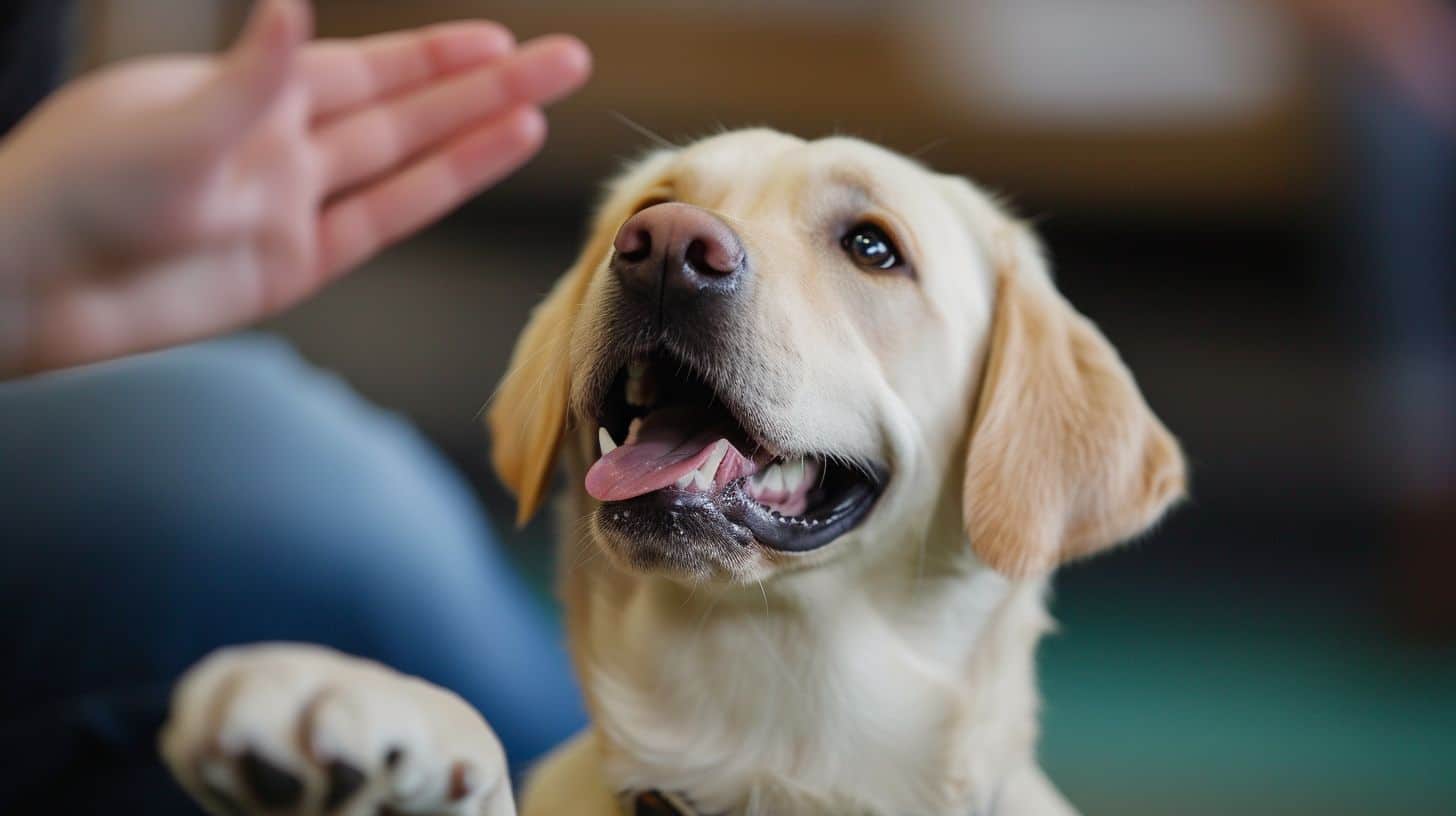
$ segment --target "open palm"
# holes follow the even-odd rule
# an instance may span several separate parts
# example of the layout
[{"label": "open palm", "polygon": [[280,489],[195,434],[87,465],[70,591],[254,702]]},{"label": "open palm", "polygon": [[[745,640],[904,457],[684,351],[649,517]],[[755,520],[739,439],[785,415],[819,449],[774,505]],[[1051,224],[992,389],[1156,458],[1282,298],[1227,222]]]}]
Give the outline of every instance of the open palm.
[{"label": "open palm", "polygon": [[358,41],[305,44],[310,26],[306,6],[293,0],[268,0],[259,6],[237,45],[226,56],[166,58],[124,64],[68,86],[27,121],[0,153],[0,203],[29,217],[9,217],[11,259],[0,273],[20,277],[19,348],[0,347],[0,369],[31,370],[59,367],[187,341],[238,327],[291,305],[376,252],[434,220],[524,163],[540,147],[546,128],[539,107],[581,85],[589,70],[589,54],[574,38],[550,36],[516,48],[507,31],[491,23],[464,23]]}]

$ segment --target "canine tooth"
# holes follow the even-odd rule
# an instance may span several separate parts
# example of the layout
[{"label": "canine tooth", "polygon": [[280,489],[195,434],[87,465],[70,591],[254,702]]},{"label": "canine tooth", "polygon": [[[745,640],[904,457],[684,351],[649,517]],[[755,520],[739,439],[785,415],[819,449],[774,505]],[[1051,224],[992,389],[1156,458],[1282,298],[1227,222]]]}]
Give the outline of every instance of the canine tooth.
[{"label": "canine tooth", "polygon": [[780,492],[784,490],[785,486],[783,471],[781,465],[775,464],[769,468],[763,479],[762,484],[765,491],[774,492]]},{"label": "canine tooth", "polygon": [[604,426],[599,426],[598,440],[601,450],[601,455],[605,456],[618,446],[612,438],[610,434]]},{"label": "canine tooth", "polygon": [[633,419],[629,425],[628,433],[624,444],[631,444],[635,443],[643,421],[641,417]]},{"label": "canine tooth", "polygon": [[805,462],[802,457],[784,464],[782,470],[785,490],[791,494],[797,491],[802,484],[805,474]]},{"label": "canine tooth", "polygon": [[697,490],[708,492],[714,484],[716,472],[726,455],[728,444],[727,440],[718,440],[709,456],[691,475]]},{"label": "canine tooth", "polygon": [[712,482],[718,469],[725,457],[729,444],[725,438],[716,443],[713,451],[700,468],[699,471],[706,476],[710,483]]},{"label": "canine tooth", "polygon": [[675,486],[680,489],[685,489],[694,481],[697,471],[692,471],[675,481]]}]

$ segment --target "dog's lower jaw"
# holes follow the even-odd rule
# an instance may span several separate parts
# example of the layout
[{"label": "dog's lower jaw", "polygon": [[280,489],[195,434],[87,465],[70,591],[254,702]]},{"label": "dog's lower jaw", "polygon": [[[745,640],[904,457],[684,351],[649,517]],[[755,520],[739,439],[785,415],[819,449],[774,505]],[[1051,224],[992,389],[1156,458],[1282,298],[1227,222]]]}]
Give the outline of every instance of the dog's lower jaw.
[{"label": "dog's lower jaw", "polygon": [[567,551],[562,563],[584,565],[563,573],[570,634],[582,684],[589,701],[605,785],[610,790],[664,789],[685,793],[706,813],[862,813],[989,814],[1007,782],[1034,772],[1035,706],[1034,643],[1048,625],[1041,582],[1010,583],[989,572],[924,578],[897,589],[888,573],[880,590],[915,594],[916,602],[843,596],[843,584],[827,569],[794,575],[794,598],[785,598],[778,586],[688,588],[667,579],[623,572],[603,559]]}]

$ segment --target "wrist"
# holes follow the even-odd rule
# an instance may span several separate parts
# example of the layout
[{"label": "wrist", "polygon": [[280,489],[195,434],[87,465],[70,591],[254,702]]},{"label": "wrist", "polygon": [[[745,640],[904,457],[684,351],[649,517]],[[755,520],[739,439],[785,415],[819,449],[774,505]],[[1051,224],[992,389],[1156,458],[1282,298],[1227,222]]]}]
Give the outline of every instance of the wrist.
[{"label": "wrist", "polygon": [[51,254],[46,248],[52,226],[43,212],[48,208],[42,189],[33,183],[17,158],[0,147],[0,380],[26,373],[34,368],[36,338],[38,333],[35,318],[41,274],[50,263],[46,258]]}]

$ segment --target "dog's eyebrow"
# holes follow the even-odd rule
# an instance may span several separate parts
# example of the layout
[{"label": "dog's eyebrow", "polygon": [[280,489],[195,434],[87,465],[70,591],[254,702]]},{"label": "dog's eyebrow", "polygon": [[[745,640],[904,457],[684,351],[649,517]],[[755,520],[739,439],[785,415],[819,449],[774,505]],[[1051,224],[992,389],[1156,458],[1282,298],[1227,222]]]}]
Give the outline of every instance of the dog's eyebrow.
[{"label": "dog's eyebrow", "polygon": [[868,211],[877,211],[881,213],[880,220],[888,222],[888,227],[905,252],[905,256],[913,268],[915,259],[921,257],[920,243],[914,232],[906,221],[894,215],[899,209],[890,203],[893,197],[886,193],[887,187],[874,175],[856,163],[833,164],[825,174],[825,180],[829,186],[846,196],[850,206],[858,215]]},{"label": "dog's eyebrow", "polygon": [[885,206],[886,197],[882,194],[881,185],[860,167],[852,164],[843,164],[832,167],[827,174],[827,183],[849,194],[857,205],[862,207],[873,206]]}]

